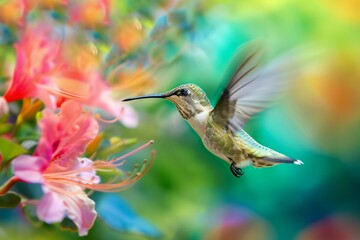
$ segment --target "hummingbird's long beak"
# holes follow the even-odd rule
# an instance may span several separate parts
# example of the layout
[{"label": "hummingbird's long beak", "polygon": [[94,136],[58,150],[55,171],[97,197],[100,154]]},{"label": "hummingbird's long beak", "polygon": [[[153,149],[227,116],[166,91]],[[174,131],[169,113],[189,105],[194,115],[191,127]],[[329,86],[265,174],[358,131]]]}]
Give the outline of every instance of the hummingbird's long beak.
[{"label": "hummingbird's long beak", "polygon": [[122,100],[123,102],[128,101],[136,100],[140,99],[151,98],[164,98],[167,96],[163,94],[148,94],[150,95],[145,95],[136,97],[128,98]]}]

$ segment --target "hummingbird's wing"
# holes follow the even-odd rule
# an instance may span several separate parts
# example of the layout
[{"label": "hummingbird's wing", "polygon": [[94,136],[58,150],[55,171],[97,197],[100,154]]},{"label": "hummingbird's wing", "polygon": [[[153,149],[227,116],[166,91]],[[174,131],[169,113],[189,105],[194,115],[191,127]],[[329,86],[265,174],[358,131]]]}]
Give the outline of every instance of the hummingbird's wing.
[{"label": "hummingbird's wing", "polygon": [[242,128],[247,121],[255,114],[264,109],[268,103],[273,101],[276,96],[283,92],[289,77],[285,72],[289,72],[290,57],[284,57],[265,65],[260,66],[260,52],[258,47],[253,44],[248,44],[240,50],[240,51],[235,57],[229,67],[237,66],[231,73],[229,82],[213,111],[213,117],[218,121],[224,123],[234,132]]}]

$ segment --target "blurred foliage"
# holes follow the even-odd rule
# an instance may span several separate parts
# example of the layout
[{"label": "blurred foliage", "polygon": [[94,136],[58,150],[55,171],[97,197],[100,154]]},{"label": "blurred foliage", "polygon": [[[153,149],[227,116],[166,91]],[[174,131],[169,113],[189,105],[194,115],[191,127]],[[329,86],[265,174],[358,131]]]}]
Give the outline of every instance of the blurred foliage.
[{"label": "blurred foliage", "polygon": [[0,208],[12,208],[17,207],[21,200],[21,197],[15,193],[11,192],[9,192],[5,194],[0,196]]}]

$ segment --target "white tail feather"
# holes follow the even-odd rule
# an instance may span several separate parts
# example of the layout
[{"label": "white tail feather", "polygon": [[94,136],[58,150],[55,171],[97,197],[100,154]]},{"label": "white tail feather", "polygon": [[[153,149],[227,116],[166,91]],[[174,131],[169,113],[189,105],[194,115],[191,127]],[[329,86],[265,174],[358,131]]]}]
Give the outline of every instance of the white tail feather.
[{"label": "white tail feather", "polygon": [[304,164],[301,160],[297,160],[293,162],[294,164],[299,165],[303,165]]}]

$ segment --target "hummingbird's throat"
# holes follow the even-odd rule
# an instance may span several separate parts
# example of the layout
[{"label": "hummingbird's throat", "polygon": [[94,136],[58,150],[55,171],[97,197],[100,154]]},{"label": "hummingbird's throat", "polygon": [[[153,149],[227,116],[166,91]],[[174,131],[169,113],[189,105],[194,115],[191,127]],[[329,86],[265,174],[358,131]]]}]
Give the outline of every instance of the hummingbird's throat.
[{"label": "hummingbird's throat", "polygon": [[179,103],[174,102],[175,105],[178,111],[182,117],[186,120],[187,120],[193,116],[195,114],[192,114],[189,108],[187,108],[183,105],[177,104]]}]

